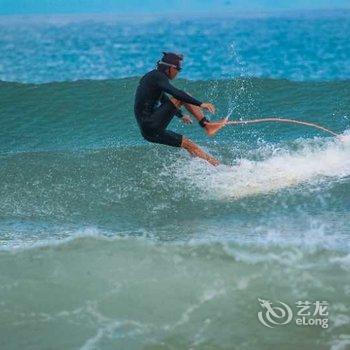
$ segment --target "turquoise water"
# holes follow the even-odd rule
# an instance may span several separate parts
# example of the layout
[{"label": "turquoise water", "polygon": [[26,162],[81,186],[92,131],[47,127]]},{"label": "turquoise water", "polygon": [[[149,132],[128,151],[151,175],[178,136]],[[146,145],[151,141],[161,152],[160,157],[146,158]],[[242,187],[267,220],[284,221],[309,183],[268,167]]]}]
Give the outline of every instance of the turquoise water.
[{"label": "turquoise water", "polygon": [[[278,116],[319,123],[343,136],[343,142],[309,127],[277,124],[262,124],[254,126],[228,126],[213,138],[207,138],[197,125],[186,126],[174,119],[170,128],[188,136],[221,161],[222,165],[214,168],[181,150],[147,143],[140,136],[133,115],[133,96],[140,74],[151,67],[169,35],[168,29],[145,23],[135,31],[134,25],[75,23],[15,26],[1,26],[0,48],[13,43],[13,48],[0,57],[0,216],[0,349],[9,349],[323,349],[342,350],[350,347],[350,224],[350,79],[348,59],[347,17],[333,18],[314,19],[228,20],[220,25],[236,29],[229,32],[212,19],[207,29],[203,20],[176,22],[174,28],[190,35],[178,36],[171,45],[189,48],[195,37],[199,44],[204,35],[214,51],[201,44],[192,56],[188,50],[188,66],[176,84],[202,100],[214,101],[218,111],[214,119],[231,113],[231,120]],[[299,300],[325,300],[329,302],[329,327],[285,325],[269,329],[258,322],[259,298],[285,302],[292,306]],[[142,65],[127,66],[127,58],[140,52],[140,45],[146,33],[152,33]],[[74,50],[76,57],[92,60],[78,67],[68,50]],[[97,56],[89,56],[84,45],[90,45],[100,52]],[[230,50],[216,44],[219,39],[225,43],[234,43]],[[109,45],[122,45],[118,53],[108,50]],[[300,60],[287,61],[293,51]],[[204,60],[200,66],[195,62],[199,55]],[[254,40],[254,50],[247,49]]]}]

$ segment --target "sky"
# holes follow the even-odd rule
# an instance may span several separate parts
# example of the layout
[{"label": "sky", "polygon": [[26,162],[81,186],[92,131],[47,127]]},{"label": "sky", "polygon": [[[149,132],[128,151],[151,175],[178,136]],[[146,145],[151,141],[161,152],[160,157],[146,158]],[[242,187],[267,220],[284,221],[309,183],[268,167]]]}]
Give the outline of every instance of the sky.
[{"label": "sky", "polygon": [[100,13],[128,15],[139,14],[166,14],[175,12],[180,13],[223,13],[239,11],[241,12],[248,11],[252,12],[261,11],[304,10],[317,9],[350,9],[350,0],[0,0],[0,15],[42,14],[69,14]]}]

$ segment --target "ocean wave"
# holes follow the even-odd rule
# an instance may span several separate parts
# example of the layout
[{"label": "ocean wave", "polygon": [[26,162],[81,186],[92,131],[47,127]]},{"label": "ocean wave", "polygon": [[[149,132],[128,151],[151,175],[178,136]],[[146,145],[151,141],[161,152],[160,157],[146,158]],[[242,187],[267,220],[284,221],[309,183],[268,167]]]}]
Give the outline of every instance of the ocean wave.
[{"label": "ocean wave", "polygon": [[[14,232],[18,235],[27,230],[31,232],[30,237],[36,234],[46,235],[64,222],[68,232],[80,225],[93,225],[121,231],[139,228],[156,227],[161,235],[166,231],[169,237],[179,235],[183,227],[176,224],[179,220],[185,223],[201,217],[205,213],[207,227],[211,226],[210,219],[222,217],[229,222],[232,211],[240,217],[251,221],[260,220],[273,223],[280,217],[286,218],[300,215],[300,210],[306,207],[314,212],[324,216],[324,212],[342,211],[347,207],[350,175],[349,144],[326,137],[276,144],[263,144],[254,151],[244,143],[230,147],[218,145],[210,146],[209,150],[225,164],[215,168],[198,159],[192,159],[183,151],[162,147],[134,146],[83,152],[42,152],[13,154],[2,157],[1,179],[2,200],[0,206],[3,217],[3,234]],[[185,231],[191,234],[191,224]],[[343,231],[341,227],[342,219],[338,230]],[[249,151],[244,154],[244,147]]]},{"label": "ocean wave", "polygon": [[[236,332],[248,332],[244,344],[253,344],[265,334],[266,330],[256,319],[260,308],[257,298],[269,298],[272,302],[285,301],[294,309],[294,303],[300,300],[312,300],[326,297],[330,302],[329,309],[332,319],[339,320],[343,317],[347,304],[346,286],[341,287],[348,274],[336,264],[329,264],[330,259],[343,259],[345,253],[319,250],[309,251],[292,248],[264,247],[257,245],[222,244],[218,243],[200,244],[157,243],[142,239],[103,239],[95,237],[80,237],[63,244],[13,252],[0,252],[0,261],[3,271],[0,277],[0,287],[2,311],[0,319],[4,325],[1,329],[2,343],[5,348],[28,344],[28,337],[38,331],[42,334],[49,334],[49,329],[60,329],[62,333],[71,335],[66,339],[60,337],[55,339],[55,344],[66,349],[81,348],[119,348],[138,349],[146,344],[152,347],[166,344],[175,349],[183,349],[195,345],[199,348],[210,338],[216,348],[229,348],[236,340]],[[328,331],[315,327],[311,336],[307,327],[297,329],[299,336],[293,338],[292,344],[297,347],[306,342],[311,346],[321,341],[327,343],[340,336],[345,328],[339,324]],[[37,346],[48,347],[52,339],[48,336],[35,337]],[[292,325],[277,329],[284,336],[295,330]],[[340,287],[334,288],[334,283],[339,283]],[[235,332],[231,331],[235,323]]]},{"label": "ocean wave", "polygon": [[[133,100],[138,78],[100,81],[83,81],[59,83],[37,84],[0,83],[0,117],[2,121],[2,128],[0,132],[0,152],[26,152],[30,151],[71,149],[76,150],[140,144],[144,142],[139,133],[133,113]],[[231,118],[245,120],[253,117],[274,116],[290,117],[301,120],[318,123],[340,133],[349,127],[350,103],[350,81],[326,82],[293,82],[282,80],[248,78],[242,79],[191,82],[182,79],[177,85],[203,100],[212,100],[217,106],[217,115],[214,119],[230,114]],[[269,141],[324,135],[318,131],[307,127],[264,124],[264,125],[227,128],[218,138],[222,142],[229,142],[233,139],[245,139],[253,144],[259,137]],[[174,121],[170,127],[201,142],[205,140],[198,127],[185,128]]]},{"label": "ocean wave", "polygon": [[186,127],[174,121],[170,128],[185,134],[219,159],[223,164],[215,169],[199,159],[191,159],[185,151],[153,144],[147,144],[141,137],[132,113],[132,98],[137,79],[41,84],[0,83],[0,113],[3,123],[0,140],[1,214],[2,245],[10,246],[18,242],[45,241],[49,236],[64,238],[83,228],[94,227],[110,232],[132,232],[136,235],[148,234],[163,240],[185,239],[198,236],[199,232],[227,236],[238,234],[250,235],[260,226],[269,231],[304,232],[314,218],[326,226],[326,232],[338,231],[339,237],[349,232],[347,222],[349,183],[349,164],[348,119],[349,82],[302,83],[265,79],[243,79],[214,82],[199,82],[180,81],[179,85],[191,92],[195,91],[201,97],[217,97],[218,116],[233,110],[232,118],[266,115],[283,115],[319,123],[344,134],[342,142],[309,128],[283,125],[227,126],[213,139],[206,138],[201,128],[194,126]]},{"label": "ocean wave", "polygon": [[231,166],[221,166],[215,172],[209,167],[204,167],[201,161],[191,162],[186,166],[179,166],[175,169],[180,177],[187,179],[189,183],[207,195],[223,199],[228,198],[239,198],[272,192],[289,187],[294,187],[304,182],[318,183],[330,178],[346,178],[350,176],[350,133],[346,132],[343,136],[343,141],[335,140],[324,141],[320,140],[305,140],[296,143],[300,148],[291,150],[280,145],[274,148],[271,155],[271,149],[267,152],[270,156],[262,160],[252,160],[243,156],[235,160]]}]

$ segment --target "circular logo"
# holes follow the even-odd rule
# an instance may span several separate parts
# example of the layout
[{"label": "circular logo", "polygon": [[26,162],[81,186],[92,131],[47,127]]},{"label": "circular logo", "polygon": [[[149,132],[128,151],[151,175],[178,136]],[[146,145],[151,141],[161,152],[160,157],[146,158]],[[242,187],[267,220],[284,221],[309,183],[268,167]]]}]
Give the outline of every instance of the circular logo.
[{"label": "circular logo", "polygon": [[258,300],[263,310],[258,312],[258,319],[263,325],[267,327],[272,328],[276,325],[283,325],[287,324],[292,320],[293,314],[291,308],[285,303],[278,301],[278,306],[273,306],[271,301],[258,298]]}]

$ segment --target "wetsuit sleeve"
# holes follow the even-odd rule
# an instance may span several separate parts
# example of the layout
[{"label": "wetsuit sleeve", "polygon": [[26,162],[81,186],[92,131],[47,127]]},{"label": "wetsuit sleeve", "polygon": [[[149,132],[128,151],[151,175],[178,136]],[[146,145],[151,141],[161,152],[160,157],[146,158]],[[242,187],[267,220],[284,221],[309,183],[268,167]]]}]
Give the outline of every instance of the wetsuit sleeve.
[{"label": "wetsuit sleeve", "polygon": [[179,100],[184,102],[198,106],[200,106],[202,103],[185,92],[176,88],[172,85],[170,83],[166,76],[162,74],[163,75],[160,75],[158,80],[157,83],[160,88],[165,92],[168,93]]},{"label": "wetsuit sleeve", "polygon": [[[163,93],[160,100],[162,102],[160,103],[165,103],[171,100],[169,98],[165,93]],[[180,108],[178,109],[177,110],[175,114],[177,117],[182,118],[183,116],[181,109]]]}]

